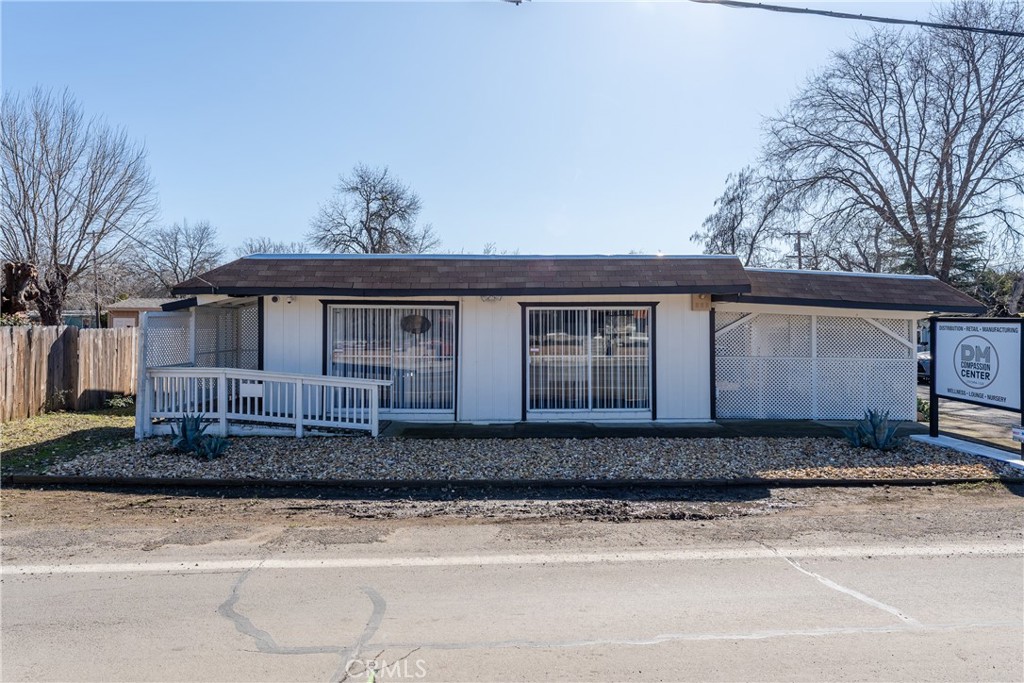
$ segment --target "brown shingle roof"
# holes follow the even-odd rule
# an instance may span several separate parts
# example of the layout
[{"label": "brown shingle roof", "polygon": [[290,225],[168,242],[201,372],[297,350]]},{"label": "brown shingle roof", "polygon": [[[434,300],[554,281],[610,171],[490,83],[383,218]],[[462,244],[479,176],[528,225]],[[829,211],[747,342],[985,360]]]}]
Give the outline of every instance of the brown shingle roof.
[{"label": "brown shingle roof", "polygon": [[120,310],[137,311],[160,311],[164,304],[176,301],[176,299],[166,298],[148,298],[134,297],[115,302],[107,306],[107,310],[111,310],[116,311]]},{"label": "brown shingle roof", "polygon": [[729,256],[441,256],[419,255],[254,255],[237,260],[175,286],[174,295],[216,294],[239,295],[281,294],[343,296],[640,294],[673,293],[714,293],[716,300],[786,305],[979,313],[986,309],[976,300],[931,277],[780,270],[744,269],[737,258]]},{"label": "brown shingle roof", "polygon": [[977,313],[984,313],[986,309],[980,302],[933,277],[809,271],[746,269],[752,286],[751,292],[733,297],[715,297],[719,299],[755,303],[822,306],[829,307]]},{"label": "brown shingle roof", "polygon": [[738,258],[717,256],[493,256],[366,256],[260,255],[239,259],[176,286],[172,291],[176,295],[205,294],[304,294],[369,296],[454,295],[473,294],[488,295],[651,293],[735,293],[749,291],[750,284]]}]

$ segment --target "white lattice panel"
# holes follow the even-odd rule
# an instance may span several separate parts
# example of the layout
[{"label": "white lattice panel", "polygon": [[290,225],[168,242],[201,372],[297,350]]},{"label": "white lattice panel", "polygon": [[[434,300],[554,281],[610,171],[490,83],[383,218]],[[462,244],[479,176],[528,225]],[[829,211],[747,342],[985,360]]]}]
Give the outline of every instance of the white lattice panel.
[{"label": "white lattice panel", "polygon": [[861,417],[866,408],[865,365],[862,360],[834,359],[818,359],[816,363],[817,389],[817,405],[816,418],[821,419],[851,419]]},{"label": "white lattice panel", "polygon": [[914,321],[905,319],[898,319],[876,318],[873,321],[901,338],[907,340],[912,343],[916,343],[915,328]]},{"label": "white lattice panel", "polygon": [[864,319],[849,317],[818,316],[817,325],[817,356],[823,358],[853,358],[890,359],[911,358],[911,352],[909,346],[895,339],[872,325]]},{"label": "white lattice panel", "polygon": [[716,360],[717,398],[717,411],[719,416],[725,418],[758,418],[760,409],[761,365],[759,359],[742,358],[724,358]]},{"label": "white lattice panel", "polygon": [[715,311],[715,329],[718,331],[738,320],[747,314],[719,311]]},{"label": "white lattice panel", "polygon": [[916,367],[913,350],[913,322],[905,319],[875,319],[876,326],[862,317],[758,314],[744,318],[742,313],[716,314],[716,368],[717,416],[724,418],[845,419],[860,418],[866,409],[889,411],[893,419],[913,419],[915,412]]},{"label": "white lattice panel", "polygon": [[808,359],[763,359],[762,364],[762,376],[763,388],[761,406],[759,417],[770,419],[804,419],[812,415],[813,409],[812,398],[811,365]]},{"label": "white lattice panel", "polygon": [[150,314],[146,316],[145,345],[145,355],[146,367],[191,365],[190,342],[190,315],[186,313],[175,313],[173,314]]},{"label": "white lattice panel", "polygon": [[[902,420],[916,420],[916,393],[917,371],[916,360],[881,360],[868,362],[865,369],[866,396],[867,398],[866,407],[876,410],[889,411],[891,419]],[[863,415],[859,414],[852,417],[860,417]]]}]

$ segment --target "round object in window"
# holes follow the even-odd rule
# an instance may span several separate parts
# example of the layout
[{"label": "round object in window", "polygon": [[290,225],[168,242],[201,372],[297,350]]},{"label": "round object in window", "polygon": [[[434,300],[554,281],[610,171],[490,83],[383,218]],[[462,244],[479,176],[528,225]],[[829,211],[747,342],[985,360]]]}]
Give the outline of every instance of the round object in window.
[{"label": "round object in window", "polygon": [[412,334],[423,334],[430,330],[431,326],[431,321],[423,315],[413,314],[402,317],[400,324],[401,328],[404,332]]}]

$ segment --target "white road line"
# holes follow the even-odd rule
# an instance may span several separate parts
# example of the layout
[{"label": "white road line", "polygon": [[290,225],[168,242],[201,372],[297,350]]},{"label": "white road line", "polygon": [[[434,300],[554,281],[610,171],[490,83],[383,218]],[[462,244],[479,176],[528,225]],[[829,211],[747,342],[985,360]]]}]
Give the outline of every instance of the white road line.
[{"label": "white road line", "polygon": [[865,594],[837,583],[821,575],[806,569],[797,562],[786,556],[780,555],[790,565],[802,573],[815,579],[827,587],[852,597],[871,606],[889,613],[895,616],[909,625],[918,628],[923,627],[920,622],[892,606],[881,602]]},{"label": "white road line", "polygon": [[827,637],[840,635],[927,633],[966,631],[985,629],[1020,629],[1019,621],[1001,620],[984,622],[969,622],[953,624],[930,624],[917,627],[900,624],[888,626],[857,626],[792,629],[776,629],[745,632],[690,632],[661,634],[646,638],[559,640],[519,640],[456,642],[431,641],[401,642],[373,641],[367,644],[368,649],[384,648],[401,650],[417,647],[424,651],[437,650],[484,650],[512,648],[517,649],[551,649],[620,646],[649,646],[672,642],[762,640],[795,637]]},{"label": "white road line", "polygon": [[[285,570],[433,567],[659,562],[715,560],[750,560],[776,558],[778,554],[767,548],[759,545],[755,547],[711,550],[684,550],[476,555],[371,557],[243,560],[152,562],[22,565],[0,566],[0,576],[65,574],[208,573],[243,571],[255,568]],[[1000,543],[996,544],[955,544],[918,547],[859,546],[779,549],[780,553],[793,558],[898,557],[987,556],[1023,556],[1024,548],[1020,543]]]}]

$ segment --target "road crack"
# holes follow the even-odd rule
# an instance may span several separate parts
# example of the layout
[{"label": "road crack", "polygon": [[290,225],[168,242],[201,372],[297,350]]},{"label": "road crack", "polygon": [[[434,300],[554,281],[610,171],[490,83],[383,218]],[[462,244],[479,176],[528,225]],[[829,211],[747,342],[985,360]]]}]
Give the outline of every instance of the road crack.
[{"label": "road crack", "polygon": [[286,646],[279,644],[269,632],[256,626],[251,620],[237,609],[243,586],[251,574],[261,566],[257,565],[241,574],[233,585],[229,596],[218,608],[218,614],[232,622],[238,632],[252,639],[260,653],[279,655],[303,655],[324,654],[337,655],[341,660],[339,666],[331,677],[330,681],[341,681],[348,677],[347,669],[349,664],[376,633],[383,619],[387,605],[383,597],[374,589],[368,586],[361,586],[360,590],[372,601],[373,610],[357,640],[351,645]]},{"label": "road crack", "polygon": [[923,624],[894,606],[889,605],[853,589],[849,588],[805,568],[797,561],[788,557],[772,546],[762,541],[756,541],[761,545],[802,573],[813,578],[826,587],[854,598],[877,609],[884,611],[898,618],[909,626],[916,628],[923,628]]}]

